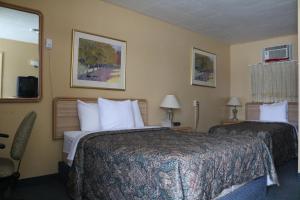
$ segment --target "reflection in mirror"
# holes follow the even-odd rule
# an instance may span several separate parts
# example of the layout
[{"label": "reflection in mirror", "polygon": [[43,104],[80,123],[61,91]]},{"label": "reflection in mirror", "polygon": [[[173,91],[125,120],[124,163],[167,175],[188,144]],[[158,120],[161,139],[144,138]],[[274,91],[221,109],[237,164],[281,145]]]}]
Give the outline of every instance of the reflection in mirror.
[{"label": "reflection in mirror", "polygon": [[40,31],[40,14],[30,10],[12,6],[7,7],[7,6],[0,4],[0,80],[1,91],[0,94],[1,99],[37,99],[40,97],[41,61],[40,63],[41,47],[40,40],[41,35]]}]

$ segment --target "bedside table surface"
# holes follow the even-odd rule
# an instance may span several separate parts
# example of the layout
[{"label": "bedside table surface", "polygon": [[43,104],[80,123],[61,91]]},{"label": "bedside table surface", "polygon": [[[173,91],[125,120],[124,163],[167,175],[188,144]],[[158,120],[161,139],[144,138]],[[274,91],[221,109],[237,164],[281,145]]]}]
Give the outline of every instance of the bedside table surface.
[{"label": "bedside table surface", "polygon": [[231,124],[235,124],[243,122],[243,120],[225,120],[221,122],[221,124],[226,125]]},{"label": "bedside table surface", "polygon": [[192,130],[193,132],[192,127],[184,126],[174,126],[176,127],[171,127],[172,130],[179,132],[192,132]]}]

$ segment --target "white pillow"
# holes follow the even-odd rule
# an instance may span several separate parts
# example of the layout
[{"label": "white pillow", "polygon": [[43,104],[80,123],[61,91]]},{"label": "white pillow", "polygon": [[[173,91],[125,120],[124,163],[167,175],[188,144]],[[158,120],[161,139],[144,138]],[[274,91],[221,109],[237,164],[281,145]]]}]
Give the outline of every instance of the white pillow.
[{"label": "white pillow", "polygon": [[138,101],[136,100],[132,101],[131,100],[132,105],[132,109],[134,118],[135,126],[137,128],[143,128],[144,126],[144,124],[141,114],[138,103]]},{"label": "white pillow", "polygon": [[99,120],[99,116],[98,107],[97,103],[86,103],[82,101],[78,100],[77,101],[78,118],[79,117],[81,131],[99,131],[101,130],[101,126]]},{"label": "white pillow", "polygon": [[131,129],[135,127],[134,120],[131,102],[130,100],[122,101],[114,101],[101,98],[98,98],[99,116],[101,128],[105,130],[127,129]]},{"label": "white pillow", "polygon": [[270,104],[264,104],[260,106],[260,120],[263,121],[283,122],[288,122],[288,112],[287,114],[288,108],[288,104],[287,100],[282,102]]}]

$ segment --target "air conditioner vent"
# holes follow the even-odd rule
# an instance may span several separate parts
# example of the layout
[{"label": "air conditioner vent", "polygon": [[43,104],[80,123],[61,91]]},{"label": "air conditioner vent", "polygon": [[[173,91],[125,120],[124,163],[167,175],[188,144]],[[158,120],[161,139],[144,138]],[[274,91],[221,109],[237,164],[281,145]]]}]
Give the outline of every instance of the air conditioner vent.
[{"label": "air conditioner vent", "polygon": [[280,45],[272,47],[264,48],[263,53],[263,61],[266,62],[276,62],[280,61],[291,60],[291,45]]}]

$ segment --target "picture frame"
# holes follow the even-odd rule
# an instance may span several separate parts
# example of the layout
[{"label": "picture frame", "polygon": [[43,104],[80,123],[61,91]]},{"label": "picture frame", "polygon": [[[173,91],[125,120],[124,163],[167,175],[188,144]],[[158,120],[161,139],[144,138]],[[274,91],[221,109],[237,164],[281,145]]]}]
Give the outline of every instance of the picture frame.
[{"label": "picture frame", "polygon": [[126,82],[125,78],[126,74],[126,51],[127,45],[125,41],[103,36],[80,31],[73,29],[72,46],[72,55],[71,78],[71,87],[88,88],[108,89],[115,90],[126,90]]},{"label": "picture frame", "polygon": [[191,84],[194,85],[210,87],[216,87],[216,54],[201,50],[194,47],[192,51],[192,56],[191,77]]}]

